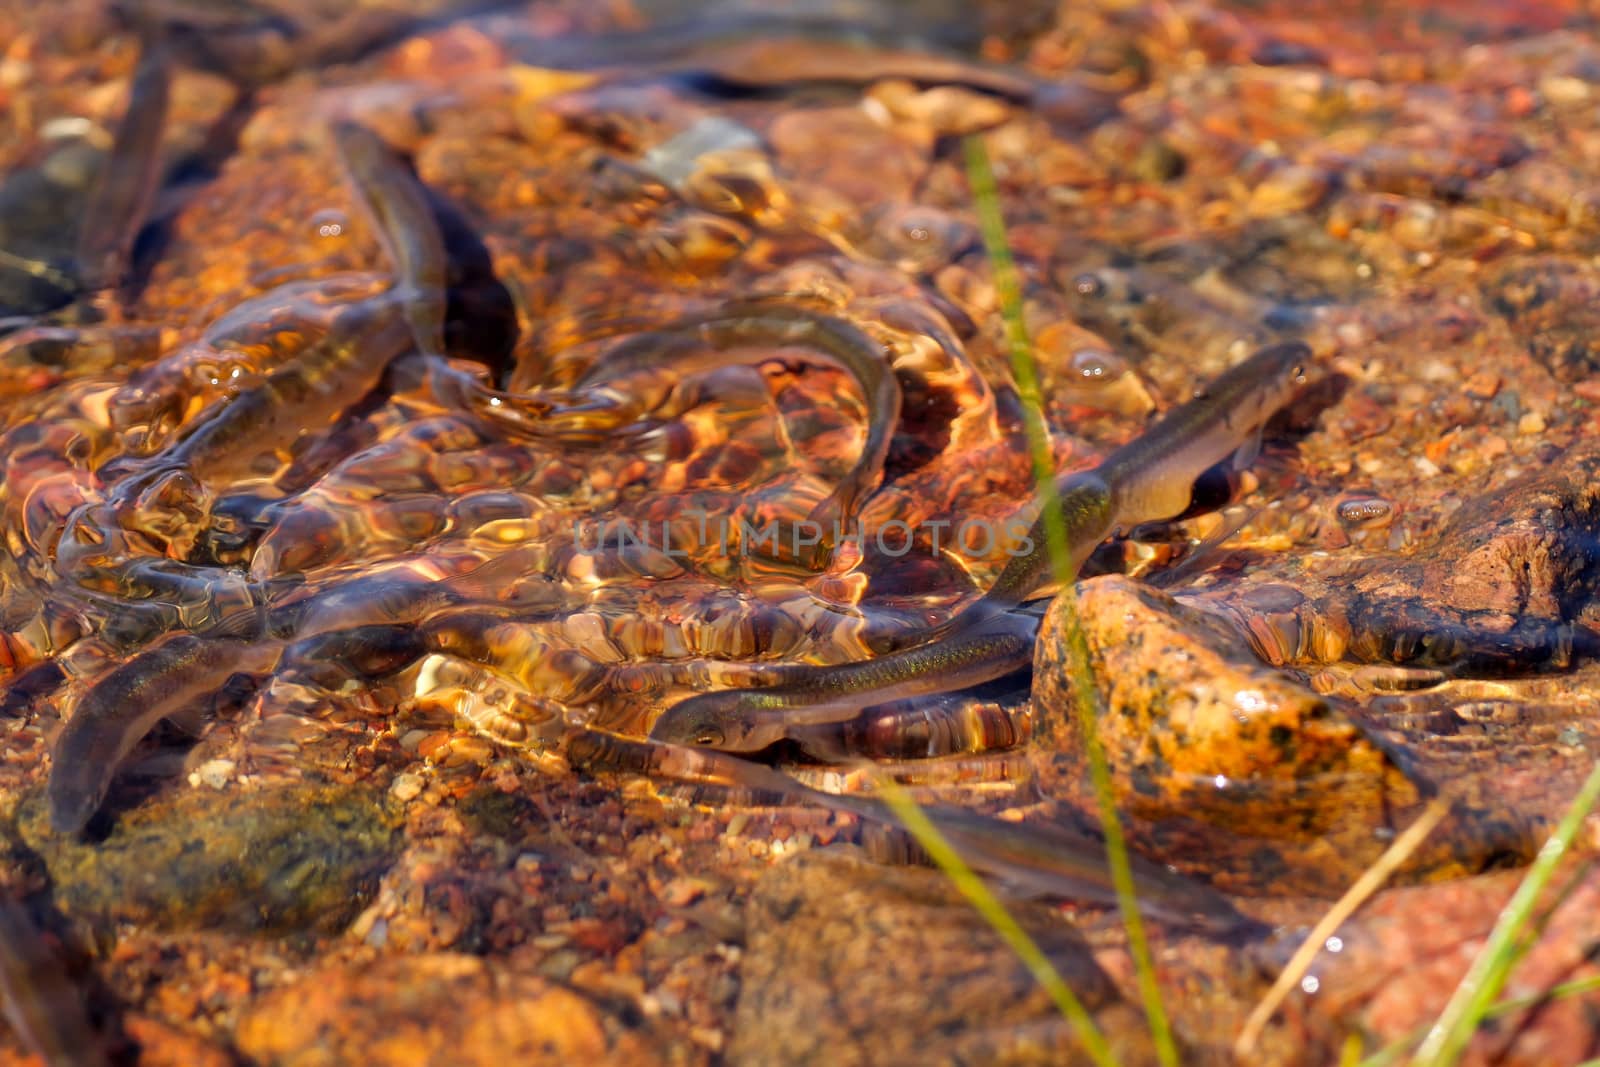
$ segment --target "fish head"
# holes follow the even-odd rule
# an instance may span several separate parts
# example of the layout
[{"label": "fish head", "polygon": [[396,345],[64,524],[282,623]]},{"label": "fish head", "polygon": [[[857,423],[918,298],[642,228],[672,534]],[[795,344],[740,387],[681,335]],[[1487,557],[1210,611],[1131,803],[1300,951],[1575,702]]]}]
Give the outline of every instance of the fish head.
[{"label": "fish head", "polygon": [[655,723],[650,733],[650,739],[675,744],[722,749],[734,739],[727,712],[720,702],[705,699],[719,694],[707,694],[706,696],[691,698],[669,708]]}]

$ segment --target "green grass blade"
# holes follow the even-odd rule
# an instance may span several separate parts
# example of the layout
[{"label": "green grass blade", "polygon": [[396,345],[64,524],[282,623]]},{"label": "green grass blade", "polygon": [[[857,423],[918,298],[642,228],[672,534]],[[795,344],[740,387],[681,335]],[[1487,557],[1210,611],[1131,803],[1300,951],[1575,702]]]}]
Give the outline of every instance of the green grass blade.
[{"label": "green grass blade", "polygon": [[1066,647],[1063,661],[1071,664],[1074,686],[1074,710],[1093,785],[1113,883],[1126,930],[1142,1000],[1159,1062],[1165,1067],[1178,1064],[1177,1050],[1160,992],[1135,893],[1131,866],[1117,811],[1108,765],[1096,730],[1098,690],[1091,671],[1088,645],[1077,619],[1072,591],[1076,565],[1070,558],[1055,483],[1055,467],[1032,350],[1023,317],[1021,291],[1007,236],[995,181],[983,141],[976,134],[965,139],[967,173],[1005,327],[1010,364],[1023,409],[1025,430],[1045,523],[1046,540],[1056,578],[1063,589],[1057,608],[1063,615]]},{"label": "green grass blade", "polygon": [[875,785],[881,797],[932,860],[1014,952],[1053,1001],[1063,1017],[1072,1025],[1085,1050],[1099,1067],[1117,1067],[1116,1058],[1087,1010],[1045,954],[982,880],[961,858],[906,790],[887,776],[874,776]]},{"label": "green grass blade", "polygon": [[[1492,1019],[1531,1007],[1555,1002],[1565,998],[1600,990],[1600,975],[1559,984],[1543,992],[1497,1002],[1484,1013],[1484,1020]],[[1359,1067],[1388,1067],[1399,1062],[1409,1050],[1425,1037],[1431,1028],[1431,1024],[1426,1024],[1395,1040],[1360,1062]]]},{"label": "green grass blade", "polygon": [[1517,948],[1523,931],[1531,919],[1537,901],[1600,794],[1600,764],[1595,765],[1550,839],[1545,843],[1508,905],[1503,909],[1487,941],[1418,1050],[1416,1062],[1431,1067],[1447,1067],[1459,1058],[1502,988],[1519,953]]},{"label": "green grass blade", "polygon": [[1325,944],[1368,898],[1379,890],[1389,878],[1422,844],[1449,812],[1451,803],[1443,795],[1434,798],[1413,823],[1406,828],[1315,925],[1283,969],[1279,977],[1248,1018],[1235,1043],[1234,1052],[1240,1062],[1249,1062],[1261,1033],[1291,990],[1297,986]]}]

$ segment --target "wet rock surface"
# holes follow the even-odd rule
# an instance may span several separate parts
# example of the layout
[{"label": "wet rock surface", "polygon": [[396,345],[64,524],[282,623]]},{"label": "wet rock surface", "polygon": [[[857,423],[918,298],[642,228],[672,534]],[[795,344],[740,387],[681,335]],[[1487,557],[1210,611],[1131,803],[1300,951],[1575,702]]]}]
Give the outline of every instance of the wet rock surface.
[{"label": "wet rock surface", "polygon": [[[775,867],[754,889],[746,913],[746,940],[729,1062],[750,1064],[875,1063],[913,1058],[926,1062],[1033,1064],[1091,1062],[1043,989],[1000,938],[937,872],[912,869],[884,871],[851,850],[832,849],[801,856]],[[1131,1038],[1115,1047],[1118,1063],[1154,1062],[1151,1046],[1138,1040],[1137,1009],[1124,1002],[1080,935],[1054,921],[1051,910],[1022,907],[1017,918],[1036,932],[1043,950],[1102,1027]]]},{"label": "wet rock surface", "polygon": [[44,865],[58,905],[67,916],[106,929],[120,923],[146,924],[159,929],[182,927],[217,928],[270,935],[293,931],[340,930],[356,916],[394,854],[398,826],[381,793],[371,788],[308,785],[248,793],[237,791],[218,796],[195,790],[178,795],[171,804],[121,818],[104,839],[74,840],[48,830],[40,797],[19,808],[16,834]]},{"label": "wet rock surface", "polygon": [[[632,1029],[591,999],[536,976],[518,975],[472,955],[434,954],[392,959],[352,971],[313,974],[266,997],[241,1022],[238,1034],[239,1050],[256,1062],[278,1064],[339,1064],[357,1061],[378,1064],[409,1064],[447,1061],[465,1064],[502,1064],[508,1056],[527,1063],[591,1063],[644,1064],[693,1062],[653,1049],[648,1033]],[[432,1019],[437,1005],[471,1006],[457,1015],[455,1024],[441,1027]]]},{"label": "wet rock surface", "polygon": [[[1287,881],[1301,892],[1316,893],[1358,875],[1383,849],[1382,835],[1415,811],[1420,794],[1346,710],[1259,661],[1244,638],[1224,620],[1118,576],[1086,582],[1076,609],[1089,644],[1093,675],[1100,680],[1098,731],[1134,841],[1145,853],[1193,868],[1237,891],[1277,891]],[[1035,716],[1052,741],[1047,789],[1075,789],[1079,805],[1092,804],[1060,609],[1047,618],[1036,653]]]}]

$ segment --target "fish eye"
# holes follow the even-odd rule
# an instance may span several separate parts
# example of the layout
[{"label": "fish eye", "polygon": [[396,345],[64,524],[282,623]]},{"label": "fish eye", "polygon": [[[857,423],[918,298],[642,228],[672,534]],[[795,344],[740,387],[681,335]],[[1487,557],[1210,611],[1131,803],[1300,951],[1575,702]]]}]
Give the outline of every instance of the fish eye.
[{"label": "fish eye", "polygon": [[1117,355],[1104,349],[1094,348],[1082,348],[1073,353],[1070,363],[1072,370],[1086,383],[1109,381],[1122,375],[1126,370],[1126,365]]},{"label": "fish eye", "polygon": [[311,228],[316,235],[323,238],[333,238],[342,236],[349,229],[349,221],[343,213],[335,209],[325,209],[315,213],[309,221]]},{"label": "fish eye", "polygon": [[1106,288],[1102,279],[1097,275],[1091,272],[1085,272],[1077,276],[1073,281],[1073,288],[1081,296],[1092,298],[1098,298],[1105,294]]}]

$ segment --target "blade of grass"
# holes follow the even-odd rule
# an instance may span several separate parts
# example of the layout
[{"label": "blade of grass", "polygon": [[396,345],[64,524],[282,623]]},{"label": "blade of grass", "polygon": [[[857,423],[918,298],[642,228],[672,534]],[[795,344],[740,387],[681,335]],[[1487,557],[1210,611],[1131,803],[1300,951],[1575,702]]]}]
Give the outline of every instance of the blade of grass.
[{"label": "blade of grass", "polygon": [[975,134],[964,141],[967,173],[1004,323],[1011,368],[1023,410],[1024,423],[1054,574],[1063,591],[1057,600],[1066,644],[1064,661],[1072,665],[1075,716],[1088,763],[1113,883],[1134,963],[1140,993],[1158,1060],[1165,1067],[1178,1064],[1177,1049],[1162,1000],[1135,892],[1130,862],[1117,811],[1109,769],[1096,729],[1098,689],[1093,678],[1087,641],[1077,620],[1073,590],[1077,566],[1068,551],[1064,521],[1060,512],[1053,457],[1033,355],[1024,323],[1020,287],[1007,236],[994,177],[983,141]]},{"label": "blade of grass", "polygon": [[[1483,1015],[1484,1020],[1492,1019],[1531,1007],[1540,1006],[1566,998],[1600,990],[1600,975],[1559,984],[1542,992],[1496,1002]],[[1358,1067],[1389,1067],[1397,1062],[1428,1033],[1432,1024],[1424,1024],[1380,1049],[1371,1056],[1361,1061]]]},{"label": "blade of grass", "polygon": [[1023,962],[1033,977],[1048,994],[1062,1015],[1074,1028],[1085,1050],[1099,1067],[1116,1067],[1117,1062],[1106,1041],[1086,1009],[1044,953],[982,880],[961,858],[906,790],[887,776],[874,774],[873,781],[879,795],[939,868]]},{"label": "blade of grass", "polygon": [[1450,810],[1450,800],[1440,796],[1434,798],[1417,819],[1391,843],[1385,851],[1323,916],[1307,936],[1281,972],[1277,980],[1248,1018],[1235,1043],[1234,1053],[1242,1062],[1248,1062],[1263,1029],[1291,990],[1298,985],[1323,945],[1360,906],[1387,881],[1390,876],[1423,842]]},{"label": "blade of grass", "polygon": [[1506,981],[1515,958],[1521,932],[1532,917],[1536,902],[1600,794],[1600,763],[1596,763],[1549,840],[1545,843],[1508,905],[1502,910],[1488,939],[1417,1052],[1415,1062],[1428,1067],[1445,1067],[1458,1059]]}]

